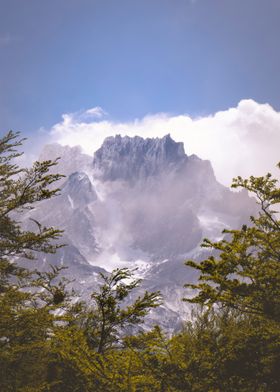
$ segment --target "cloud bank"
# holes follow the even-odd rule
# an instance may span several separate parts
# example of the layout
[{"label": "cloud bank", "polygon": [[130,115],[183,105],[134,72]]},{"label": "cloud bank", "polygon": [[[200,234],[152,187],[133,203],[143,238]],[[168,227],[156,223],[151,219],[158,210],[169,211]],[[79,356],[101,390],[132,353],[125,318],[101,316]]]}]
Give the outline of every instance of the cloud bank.
[{"label": "cloud bank", "polygon": [[164,113],[149,115],[141,119],[136,119],[130,122],[119,122],[111,120],[103,110],[99,107],[89,109],[83,112],[64,114],[61,121],[53,126],[49,132],[52,141],[71,146],[80,145],[85,152],[91,155],[99,148],[105,137],[118,134],[132,136],[138,135],[144,137],[162,137],[169,132],[174,140],[184,142],[185,150],[188,155],[195,154],[204,159],[209,159],[213,166],[217,179],[225,185],[230,185],[232,178],[238,175],[245,177],[252,175],[258,176],[270,172],[279,178],[280,171],[275,166],[280,159],[280,112],[275,111],[269,104],[260,104],[250,99],[240,101],[236,107],[207,116],[198,118],[192,118],[185,114],[175,116]]}]

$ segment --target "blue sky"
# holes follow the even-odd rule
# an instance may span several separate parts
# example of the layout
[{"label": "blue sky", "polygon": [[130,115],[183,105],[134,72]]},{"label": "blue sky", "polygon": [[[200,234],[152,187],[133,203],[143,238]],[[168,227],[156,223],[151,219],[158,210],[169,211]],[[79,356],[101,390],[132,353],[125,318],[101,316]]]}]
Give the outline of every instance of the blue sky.
[{"label": "blue sky", "polygon": [[268,103],[279,111],[280,107],[279,81],[280,57],[280,0],[24,0],[0,0],[0,132],[4,133],[7,129],[22,130],[24,134],[33,135],[42,127],[49,128],[60,120],[62,113],[75,112],[100,105],[114,121],[129,121],[150,114],[162,112],[176,114],[187,113],[193,116],[202,116],[237,105],[241,99],[250,98],[261,103]]}]

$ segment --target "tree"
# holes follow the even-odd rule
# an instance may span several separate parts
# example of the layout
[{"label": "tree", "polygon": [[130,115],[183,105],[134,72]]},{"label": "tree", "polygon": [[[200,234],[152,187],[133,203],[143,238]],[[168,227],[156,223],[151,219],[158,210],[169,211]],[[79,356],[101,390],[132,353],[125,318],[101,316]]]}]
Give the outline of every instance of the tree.
[{"label": "tree", "polygon": [[252,177],[244,180],[240,177],[234,179],[232,187],[241,187],[246,189],[255,196],[260,207],[260,211],[257,217],[251,217],[251,226],[243,225],[240,230],[223,230],[229,239],[225,238],[221,241],[215,242],[205,239],[202,246],[218,252],[218,256],[211,255],[207,259],[200,262],[189,261],[185,264],[198,270],[200,274],[199,283],[185,285],[198,291],[196,296],[186,299],[190,302],[210,306],[215,304],[221,307],[227,307],[238,310],[244,314],[255,315],[279,323],[280,319],[280,223],[274,206],[280,202],[280,190],[277,185],[277,180],[272,178],[270,173],[263,177]]},{"label": "tree", "polygon": [[[16,160],[22,155],[18,150],[24,140],[19,137],[19,133],[9,131],[0,141],[0,370],[0,389],[8,392],[22,390],[29,385],[39,391],[46,380],[46,371],[48,366],[49,352],[52,332],[58,319],[54,311],[63,303],[62,292],[65,287],[63,282],[56,287],[52,282],[60,271],[53,269],[51,273],[39,274],[18,264],[19,259],[25,258],[33,260],[38,252],[55,252],[60,245],[54,243],[59,237],[62,231],[49,227],[42,227],[39,222],[33,221],[34,230],[24,230],[21,220],[22,212],[32,209],[42,200],[48,199],[56,195],[60,191],[56,188],[50,190],[50,185],[62,177],[57,174],[49,174],[50,167],[56,165],[56,161],[35,162],[32,168],[28,169],[19,167]],[[60,291],[60,301],[58,299],[59,289]],[[46,287],[50,288],[47,292]]]},{"label": "tree", "polygon": [[182,331],[171,339],[170,349],[173,360],[173,366],[177,365],[174,377],[178,384],[182,386],[182,391],[202,392],[206,391],[229,392],[270,392],[279,390],[279,345],[279,333],[277,337],[271,332],[265,331],[261,324],[251,317],[240,317],[240,313],[229,309],[218,312],[213,309],[196,313],[194,319],[186,325]]},{"label": "tree", "polygon": [[142,297],[138,297],[131,305],[124,306],[124,301],[129,297],[131,293],[140,283],[140,279],[134,279],[133,272],[126,268],[112,270],[112,274],[106,274],[100,273],[100,276],[103,281],[99,291],[93,292],[91,296],[94,303],[92,310],[86,312],[86,316],[84,322],[85,332],[88,338],[89,344],[96,349],[99,354],[102,354],[109,348],[120,340],[121,331],[126,327],[139,324],[151,309],[159,305],[159,292],[152,292],[150,293],[146,291]]},{"label": "tree", "polygon": [[50,185],[61,178],[63,176],[56,174],[49,174],[48,170],[58,162],[54,161],[35,162],[32,168],[28,169],[19,167],[15,162],[16,158],[23,155],[16,150],[22,145],[24,139],[19,139],[19,133],[10,132],[0,140],[0,292],[4,292],[11,276],[15,276],[18,279],[26,276],[27,271],[17,265],[15,259],[22,257],[30,259],[34,258],[35,252],[55,252],[59,245],[54,245],[53,241],[59,238],[61,231],[53,228],[42,227],[39,223],[33,220],[36,230],[35,231],[23,230],[21,223],[19,222],[20,214],[25,210],[32,209],[37,202],[53,197],[58,193],[59,189],[49,189]]},{"label": "tree", "polygon": [[[193,331],[197,335],[202,326],[202,335],[208,339],[204,340],[203,357],[199,357],[197,350],[200,344],[197,338],[194,346],[196,367],[191,367],[191,373],[197,380],[207,378],[211,383],[206,387],[203,383],[198,387],[197,391],[209,390],[248,391],[255,390],[260,392],[267,391],[278,391],[280,387],[279,369],[280,359],[280,227],[279,215],[274,206],[280,202],[280,191],[277,180],[272,178],[271,173],[265,176],[246,179],[239,177],[233,180],[233,188],[242,187],[255,196],[260,208],[257,217],[252,216],[250,225],[244,225],[238,230],[224,230],[225,238],[219,242],[215,242],[205,239],[202,246],[212,250],[212,254],[206,259],[200,262],[189,261],[185,264],[198,270],[200,274],[197,284],[185,285],[195,290],[194,296],[185,300],[207,309],[203,314]],[[204,376],[200,373],[203,369],[207,372]]]}]

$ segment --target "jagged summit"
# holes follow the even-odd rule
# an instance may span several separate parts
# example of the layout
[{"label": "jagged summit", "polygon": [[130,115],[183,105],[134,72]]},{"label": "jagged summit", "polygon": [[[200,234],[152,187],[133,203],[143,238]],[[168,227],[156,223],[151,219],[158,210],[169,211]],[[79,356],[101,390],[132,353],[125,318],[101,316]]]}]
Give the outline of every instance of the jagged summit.
[{"label": "jagged summit", "polygon": [[117,179],[128,180],[136,179],[158,174],[165,170],[176,168],[182,165],[188,158],[184,150],[183,142],[176,142],[171,138],[170,133],[162,138],[149,138],[145,139],[139,136],[131,137],[117,135],[113,137],[107,137],[104,141],[100,149],[95,152],[94,157],[93,164],[96,175],[104,180],[108,180],[113,181]]}]

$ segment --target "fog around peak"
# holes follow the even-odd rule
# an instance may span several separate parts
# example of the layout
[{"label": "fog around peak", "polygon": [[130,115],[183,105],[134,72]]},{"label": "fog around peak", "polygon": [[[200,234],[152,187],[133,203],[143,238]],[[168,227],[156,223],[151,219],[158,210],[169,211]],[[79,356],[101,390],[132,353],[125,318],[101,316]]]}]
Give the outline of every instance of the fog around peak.
[{"label": "fog around peak", "polygon": [[114,136],[118,134],[122,136],[141,136],[145,138],[162,137],[168,133],[177,142],[183,142],[187,155],[195,154],[201,158],[211,160],[217,179],[227,186],[231,184],[232,178],[238,175],[245,177],[252,175],[262,175],[270,171],[276,176],[280,176],[275,166],[280,159],[279,155],[280,135],[280,113],[275,110],[268,104],[262,104],[250,99],[244,99],[235,107],[211,114],[193,118],[186,114],[175,115],[167,113],[158,113],[149,115],[133,121],[121,122],[111,119],[109,115],[92,118],[86,121],[82,115],[68,114],[63,115],[62,121],[54,125],[46,134],[48,140],[65,145],[73,146],[80,145],[84,151],[91,156],[101,145],[106,137]]}]

